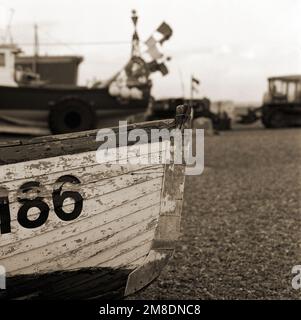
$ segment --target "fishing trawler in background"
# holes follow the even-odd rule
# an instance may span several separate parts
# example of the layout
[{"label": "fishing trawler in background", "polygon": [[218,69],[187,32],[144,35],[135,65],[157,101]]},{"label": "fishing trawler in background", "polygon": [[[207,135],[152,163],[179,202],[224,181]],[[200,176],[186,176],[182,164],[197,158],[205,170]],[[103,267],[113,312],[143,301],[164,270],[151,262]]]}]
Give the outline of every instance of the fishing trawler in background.
[{"label": "fishing trawler in background", "polygon": [[[39,64],[48,59],[46,57],[40,58],[36,56],[29,58],[19,56],[21,51],[15,44],[0,44],[0,132],[10,132],[15,133],[44,135],[50,132],[54,134],[76,132],[117,125],[119,120],[125,119],[132,115],[145,112],[148,106],[151,95],[152,82],[150,78],[152,73],[159,71],[165,76],[168,72],[163,55],[157,48],[172,36],[172,29],[164,21],[159,27],[149,39],[145,43],[146,50],[142,54],[140,41],[137,31],[138,16],[133,10],[132,20],[134,24],[134,33],[132,39],[132,49],[129,61],[122,70],[118,72],[109,80],[101,83],[96,83],[90,87],[77,86],[75,82],[77,75],[77,66],[81,61],[81,57],[69,57],[73,63],[73,78],[67,83],[57,83],[39,75]],[[48,58],[54,64],[59,58]],[[33,70],[29,70],[28,65],[31,61],[33,65]],[[7,124],[11,125],[7,130]]]}]

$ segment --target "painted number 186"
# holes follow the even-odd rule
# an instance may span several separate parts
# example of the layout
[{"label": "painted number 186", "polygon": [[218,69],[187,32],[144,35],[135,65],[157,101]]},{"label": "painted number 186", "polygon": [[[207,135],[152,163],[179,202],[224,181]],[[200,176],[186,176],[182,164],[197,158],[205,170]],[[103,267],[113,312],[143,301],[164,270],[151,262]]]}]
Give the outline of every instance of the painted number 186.
[{"label": "painted number 186", "polygon": [[[20,207],[17,213],[17,222],[23,227],[29,229],[37,228],[43,225],[48,219],[50,209],[48,205],[44,200],[43,193],[43,188],[38,181],[31,181],[23,184],[19,189],[17,199],[20,205]],[[54,211],[58,218],[64,221],[68,221],[76,219],[81,214],[83,207],[83,198],[77,191],[66,191],[62,192],[62,189],[65,183],[80,184],[79,179],[73,176],[67,175],[61,177],[55,182],[55,186],[52,194],[52,198]],[[9,199],[8,194],[8,189],[0,187],[0,234],[11,233],[11,216]],[[73,211],[68,213],[63,210],[63,203],[68,198],[73,199],[74,203]],[[35,219],[29,219],[29,210],[32,208],[38,208],[39,212]]]}]

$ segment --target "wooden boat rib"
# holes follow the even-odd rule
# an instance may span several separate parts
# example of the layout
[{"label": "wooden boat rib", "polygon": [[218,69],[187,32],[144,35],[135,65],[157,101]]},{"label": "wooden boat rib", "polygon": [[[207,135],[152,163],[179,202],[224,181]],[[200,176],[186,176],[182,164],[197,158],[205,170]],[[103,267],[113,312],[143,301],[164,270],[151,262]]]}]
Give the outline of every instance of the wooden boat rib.
[{"label": "wooden boat rib", "polygon": [[[181,209],[184,189],[185,166],[177,164],[133,164],[128,161],[123,164],[116,164],[108,162],[100,163],[96,161],[96,151],[102,143],[96,141],[96,131],[86,132],[40,138],[27,141],[3,142],[0,146],[0,265],[5,267],[7,274],[7,288],[0,291],[0,298],[5,299],[35,298],[44,299],[75,299],[120,297],[129,295],[144,287],[156,278],[173,253],[175,240],[179,237]],[[180,122],[173,120],[166,120],[132,125],[127,128],[129,132],[134,129],[144,128],[148,133],[149,143],[151,129],[174,129]],[[159,143],[158,149],[152,148],[153,154],[147,153],[143,156],[157,157],[162,151],[163,144]],[[177,120],[187,116],[187,108],[181,106]],[[118,128],[113,128],[113,132],[116,136],[119,150],[124,147],[118,140]],[[135,152],[131,152],[131,146],[128,142],[129,151],[127,157],[135,157]]]}]

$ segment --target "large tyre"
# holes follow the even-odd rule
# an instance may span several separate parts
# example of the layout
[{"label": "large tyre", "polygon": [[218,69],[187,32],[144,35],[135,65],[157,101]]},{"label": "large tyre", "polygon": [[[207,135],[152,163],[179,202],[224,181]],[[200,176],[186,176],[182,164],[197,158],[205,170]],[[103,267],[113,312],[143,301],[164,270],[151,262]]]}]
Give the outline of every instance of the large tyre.
[{"label": "large tyre", "polygon": [[287,123],[286,118],[284,114],[278,111],[274,111],[267,115],[263,116],[262,121],[266,128],[275,128],[275,129],[279,128],[283,128],[287,127]]},{"label": "large tyre", "polygon": [[90,130],[94,128],[95,122],[95,113],[89,105],[89,104],[83,101],[78,98],[70,98],[62,100],[52,107],[50,111],[49,118],[49,125],[50,129],[53,134],[59,134],[76,132]]},{"label": "large tyre", "polygon": [[261,121],[265,128],[270,129],[271,127],[269,121],[266,116],[262,116],[261,119]]}]

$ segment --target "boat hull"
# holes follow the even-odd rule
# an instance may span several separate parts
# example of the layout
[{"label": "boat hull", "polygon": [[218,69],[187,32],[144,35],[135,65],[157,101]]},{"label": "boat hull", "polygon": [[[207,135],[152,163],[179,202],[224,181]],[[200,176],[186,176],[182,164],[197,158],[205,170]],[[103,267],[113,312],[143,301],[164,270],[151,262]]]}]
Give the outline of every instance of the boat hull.
[{"label": "boat hull", "polygon": [[[100,144],[95,138],[96,132],[39,138],[26,142],[12,142],[0,144],[0,169],[1,179],[0,190],[1,222],[0,263],[7,271],[7,289],[0,293],[0,298],[77,299],[119,297],[129,295],[141,289],[156,278],[172,254],[175,240],[179,237],[180,217],[184,186],[184,165],[155,163],[136,164],[137,150],[137,145],[127,145],[127,153],[123,154],[124,146],[119,144],[117,148],[122,156],[123,164],[97,159],[96,151]],[[158,159],[164,150],[163,143],[152,145],[151,153],[146,148],[145,155],[138,146],[140,158]],[[170,126],[170,122],[162,121],[154,127],[161,128]],[[142,125],[149,132],[153,128],[153,124]]]},{"label": "boat hull", "polygon": [[119,109],[142,109],[146,107],[148,102],[148,96],[146,96],[141,100],[134,99],[126,101],[122,101],[117,98],[110,95],[107,88],[97,88],[75,87],[71,88],[57,87],[59,88],[51,87],[20,87],[0,86],[0,93],[1,99],[0,106],[0,110],[48,110],[52,106],[63,99],[70,98],[78,98],[88,103],[92,107],[96,109],[107,110],[111,110],[112,108]]},{"label": "boat hull", "polygon": [[8,278],[6,284],[8,289],[0,293],[0,299],[38,299],[49,300],[90,299],[120,299],[124,296],[127,280],[130,270],[126,269],[106,268],[92,268],[90,269],[84,269],[73,271],[66,271],[52,272],[43,274],[21,275]]},{"label": "boat hull", "polygon": [[[18,128],[14,129],[13,127],[8,131],[7,126],[7,122],[11,123],[25,129],[29,126],[35,128],[47,128],[50,135],[50,115],[55,113],[58,121],[64,119],[66,110],[73,105],[73,111],[80,112],[81,121],[87,117],[80,109],[83,108],[86,114],[93,114],[94,119],[93,123],[85,124],[86,128],[73,129],[66,124],[65,130],[54,132],[57,133],[62,133],[87,130],[117,126],[119,120],[125,120],[130,116],[145,112],[148,106],[149,94],[145,94],[144,99],[121,99],[110,95],[107,88],[95,88],[75,87],[71,88],[39,87],[18,87],[0,86],[0,132],[7,133],[5,132],[19,132]],[[44,129],[39,135],[46,135]],[[35,136],[36,130],[31,130]],[[26,130],[23,130],[22,134],[26,134]],[[59,113],[62,116],[58,117]],[[78,104],[80,108],[78,111]]]}]

